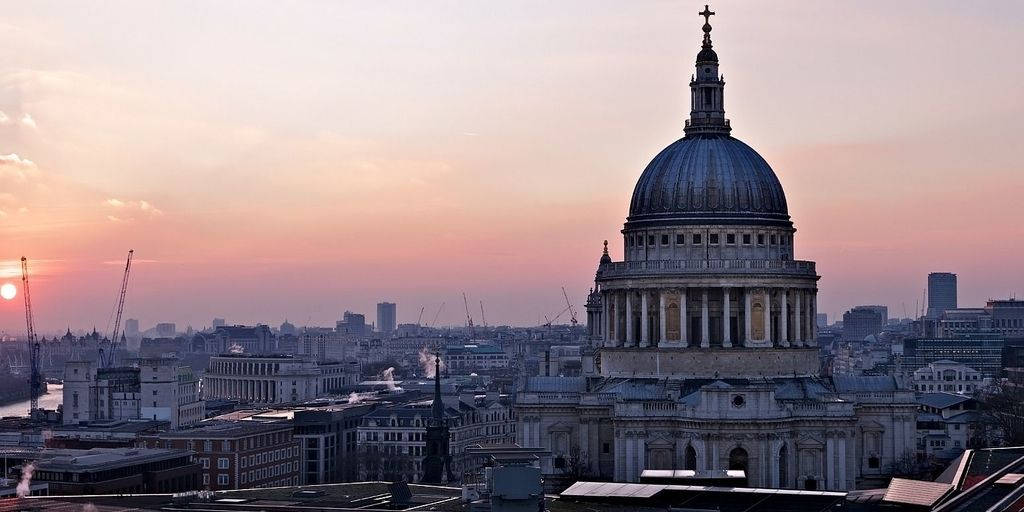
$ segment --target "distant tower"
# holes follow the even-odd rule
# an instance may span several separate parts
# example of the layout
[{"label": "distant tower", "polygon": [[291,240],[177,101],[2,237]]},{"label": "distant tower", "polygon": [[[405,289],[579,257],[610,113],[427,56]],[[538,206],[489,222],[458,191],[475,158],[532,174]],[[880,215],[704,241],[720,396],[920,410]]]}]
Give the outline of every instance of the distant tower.
[{"label": "distant tower", "polygon": [[928,276],[927,318],[938,318],[945,310],[957,308],[957,275],[954,273],[940,272],[932,272]]},{"label": "distant tower", "polygon": [[396,304],[389,302],[382,302],[377,304],[377,327],[380,333],[392,333],[396,328]]},{"label": "distant tower", "polygon": [[450,435],[448,423],[444,414],[445,407],[441,396],[440,375],[440,358],[435,355],[435,393],[432,408],[432,417],[426,429],[426,455],[423,462],[424,473],[419,483],[440,485],[445,477],[449,483],[455,480],[451,470],[451,458],[449,449]]}]

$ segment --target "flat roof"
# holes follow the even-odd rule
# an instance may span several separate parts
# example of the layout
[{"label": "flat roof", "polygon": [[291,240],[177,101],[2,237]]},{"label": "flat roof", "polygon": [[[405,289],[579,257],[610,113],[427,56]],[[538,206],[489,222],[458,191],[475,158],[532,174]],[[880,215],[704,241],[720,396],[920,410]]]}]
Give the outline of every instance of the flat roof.
[{"label": "flat roof", "polygon": [[292,424],[288,422],[269,421],[265,422],[247,421],[217,421],[213,423],[202,423],[194,427],[175,431],[160,433],[159,438],[166,438],[189,439],[198,438],[226,439],[292,429]]}]

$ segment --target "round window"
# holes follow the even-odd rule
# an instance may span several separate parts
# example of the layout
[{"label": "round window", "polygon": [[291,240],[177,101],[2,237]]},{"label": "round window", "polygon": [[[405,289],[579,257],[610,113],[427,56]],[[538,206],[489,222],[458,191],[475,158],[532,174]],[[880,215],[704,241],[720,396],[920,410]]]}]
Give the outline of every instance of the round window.
[{"label": "round window", "polygon": [[745,400],[743,396],[741,395],[735,395],[732,400],[732,405],[737,408],[742,408],[745,404]]}]

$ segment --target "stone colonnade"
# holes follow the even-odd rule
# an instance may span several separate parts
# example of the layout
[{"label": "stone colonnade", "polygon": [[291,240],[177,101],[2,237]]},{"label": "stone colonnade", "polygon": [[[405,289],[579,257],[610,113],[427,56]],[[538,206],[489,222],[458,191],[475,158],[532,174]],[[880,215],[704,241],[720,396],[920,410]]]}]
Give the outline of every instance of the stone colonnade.
[{"label": "stone colonnade", "polygon": [[708,287],[604,289],[601,293],[601,320],[598,334],[606,347],[687,347],[692,344],[707,348],[712,346],[731,347],[738,344],[747,347],[767,347],[812,346],[816,335],[816,290],[808,287],[721,287]]},{"label": "stone colonnade", "polygon": [[252,402],[277,403],[279,398],[278,383],[276,379],[260,379],[237,377],[206,376],[203,380],[204,393],[205,398],[216,398],[235,399]]}]

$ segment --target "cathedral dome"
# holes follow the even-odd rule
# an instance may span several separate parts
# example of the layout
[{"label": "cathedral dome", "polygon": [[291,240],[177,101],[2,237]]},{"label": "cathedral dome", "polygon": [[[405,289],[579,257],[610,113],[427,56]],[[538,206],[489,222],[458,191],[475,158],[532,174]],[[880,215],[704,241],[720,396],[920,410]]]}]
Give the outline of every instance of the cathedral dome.
[{"label": "cathedral dome", "polygon": [[785,225],[790,223],[786,200],[782,186],[768,163],[753,149],[741,141],[726,134],[714,133],[698,133],[689,135],[673,143],[659,153],[644,170],[633,192],[627,224],[678,224],[731,223]]}]

